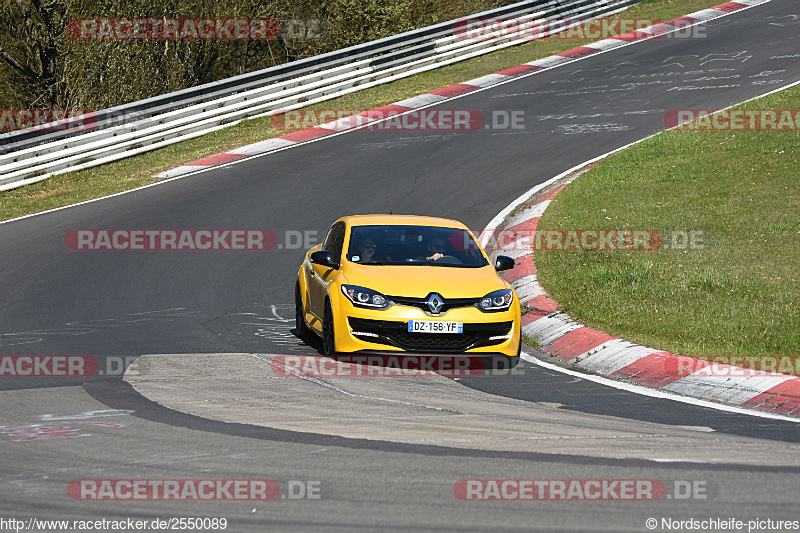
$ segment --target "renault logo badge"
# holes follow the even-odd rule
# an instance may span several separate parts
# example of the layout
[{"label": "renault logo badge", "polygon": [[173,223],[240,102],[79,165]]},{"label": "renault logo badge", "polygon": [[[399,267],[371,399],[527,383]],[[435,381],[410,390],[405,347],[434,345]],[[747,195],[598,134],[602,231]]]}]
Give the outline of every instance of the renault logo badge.
[{"label": "renault logo badge", "polygon": [[437,314],[441,309],[444,303],[443,299],[438,293],[434,293],[429,296],[426,303],[428,304],[428,306],[432,313]]}]

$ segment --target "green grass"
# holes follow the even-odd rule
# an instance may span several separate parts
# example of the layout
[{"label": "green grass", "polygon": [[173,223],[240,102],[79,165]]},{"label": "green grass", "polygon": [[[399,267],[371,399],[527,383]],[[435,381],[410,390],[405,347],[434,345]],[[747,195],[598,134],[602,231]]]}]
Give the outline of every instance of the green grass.
[{"label": "green grass", "polygon": [[[0,193],[0,220],[42,211],[127,190],[158,181],[153,175],[168,169],[243,145],[274,137],[286,133],[273,128],[269,117],[245,121],[232,127],[139,156],[93,168],[54,176],[42,182]],[[366,110],[541,58],[584,44],[590,41],[557,39],[544,39],[523,44],[477,58],[321,103],[310,108]],[[667,20],[718,4],[722,0],[648,0],[612,18],[643,18]]]},{"label": "green grass", "polygon": [[[623,228],[703,231],[706,248],[689,250],[578,252],[536,251],[536,260],[541,283],[566,312],[589,326],[638,343],[674,353],[712,359],[716,356],[779,356],[778,371],[800,370],[800,193],[800,132],[746,132],[666,131],[608,159],[574,181],[557,196],[541,220],[538,228]],[[800,109],[800,88],[793,88],[741,106],[750,109]],[[767,369],[774,357],[737,363],[741,365]]]}]

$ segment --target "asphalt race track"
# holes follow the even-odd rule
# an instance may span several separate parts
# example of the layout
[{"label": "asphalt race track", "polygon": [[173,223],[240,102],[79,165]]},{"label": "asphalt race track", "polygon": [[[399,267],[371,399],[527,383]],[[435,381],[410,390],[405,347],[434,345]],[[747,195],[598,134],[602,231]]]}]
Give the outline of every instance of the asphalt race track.
[{"label": "asphalt race track", "polygon": [[[646,520],[654,517],[663,532],[663,519],[741,519],[800,520],[796,492],[800,461],[800,427],[795,423],[731,413],[632,394],[522,362],[513,375],[455,380],[432,378],[298,380],[268,375],[273,354],[318,354],[293,335],[293,283],[304,250],[285,236],[306,235],[316,245],[335,218],[348,214],[391,212],[450,217],[478,230],[524,191],[578,164],[663,129],[665,113],[678,109],[718,109],[800,81],[800,5],[792,0],[776,0],[708,23],[705,38],[662,38],[628,46],[445,102],[435,108],[480,110],[484,113],[524,111],[525,128],[452,132],[359,130],[83,205],[0,225],[0,355],[87,355],[99,360],[98,373],[89,377],[0,377],[1,518],[91,520],[226,517],[229,531],[312,530],[385,531],[423,530],[648,531]],[[66,248],[63,236],[72,229],[271,229],[283,247],[266,252],[239,251],[77,252]],[[66,492],[70,481],[83,479],[268,479],[277,481],[282,494],[273,501],[77,501]],[[660,480],[667,492],[655,501],[462,501],[453,493],[458,481],[472,479],[605,480]],[[51,438],[20,439],[35,432]]]}]

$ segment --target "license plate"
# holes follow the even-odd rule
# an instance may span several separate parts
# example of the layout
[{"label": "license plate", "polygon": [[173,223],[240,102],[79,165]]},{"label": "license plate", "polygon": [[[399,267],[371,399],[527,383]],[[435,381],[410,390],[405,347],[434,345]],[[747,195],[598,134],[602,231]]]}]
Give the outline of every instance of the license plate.
[{"label": "license plate", "polygon": [[443,321],[419,321],[413,320],[408,322],[408,332],[419,333],[440,333],[463,334],[463,322]]}]

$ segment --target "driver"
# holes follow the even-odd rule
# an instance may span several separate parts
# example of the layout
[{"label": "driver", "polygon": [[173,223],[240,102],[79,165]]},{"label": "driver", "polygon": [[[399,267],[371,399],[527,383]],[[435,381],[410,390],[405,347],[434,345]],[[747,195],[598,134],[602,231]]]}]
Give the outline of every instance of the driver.
[{"label": "driver", "polygon": [[377,246],[376,239],[368,236],[363,238],[358,247],[359,255],[358,263],[368,263],[373,262],[375,253]]},{"label": "driver", "polygon": [[440,259],[446,255],[447,248],[446,248],[444,240],[442,238],[436,237],[431,240],[427,245],[428,254],[426,257],[426,261],[436,261]]}]

